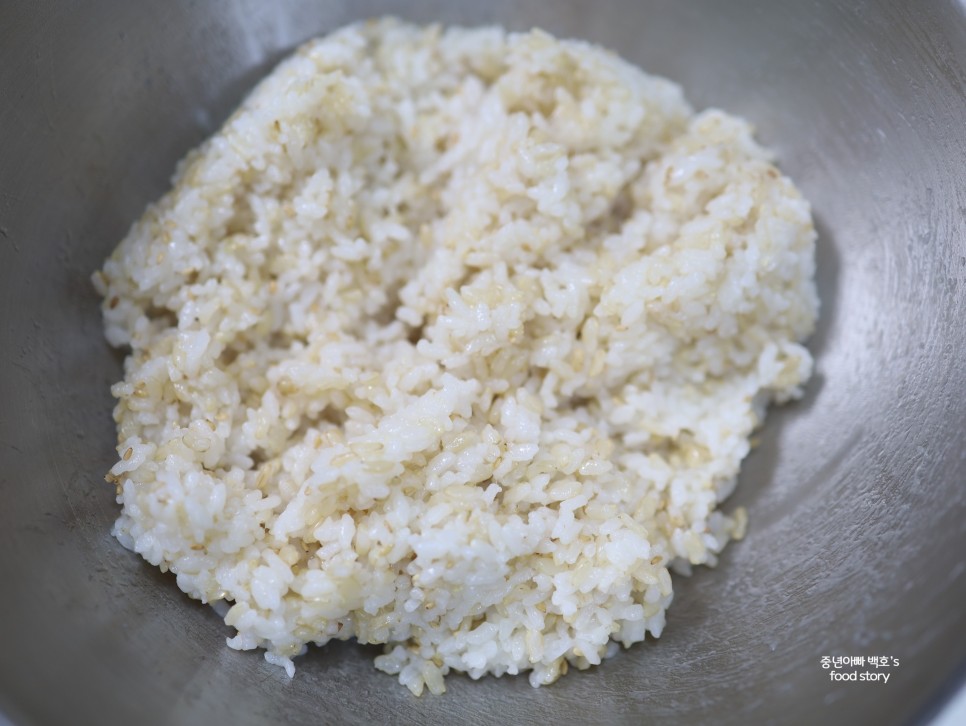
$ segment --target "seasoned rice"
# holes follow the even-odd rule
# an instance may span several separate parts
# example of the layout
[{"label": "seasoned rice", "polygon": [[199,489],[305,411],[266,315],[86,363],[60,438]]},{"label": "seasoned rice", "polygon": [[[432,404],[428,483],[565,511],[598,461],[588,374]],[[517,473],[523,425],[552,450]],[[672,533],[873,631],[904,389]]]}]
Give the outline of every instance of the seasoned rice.
[{"label": "seasoned rice", "polygon": [[110,471],[123,509],[113,531],[122,544],[175,576],[190,597],[223,606],[233,649],[263,648],[267,659],[288,669],[307,644],[350,638],[386,645],[375,664],[417,693],[444,691],[443,677],[454,669],[474,677],[528,671],[532,685],[549,684],[572,667],[585,668],[663,629],[675,574],[714,563],[726,542],[743,536],[744,512],[721,513],[768,403],[799,397],[813,361],[801,342],[812,330],[818,305],[814,284],[814,233],[808,204],[755,141],[748,123],[717,110],[693,114],[678,85],[650,76],[599,47],[535,32],[426,28],[385,20],[355,25],[304,46],[261,83],[219,132],[179,164],[171,191],[147,210],[96,275],[110,344],[130,348],[117,396],[118,461]]}]

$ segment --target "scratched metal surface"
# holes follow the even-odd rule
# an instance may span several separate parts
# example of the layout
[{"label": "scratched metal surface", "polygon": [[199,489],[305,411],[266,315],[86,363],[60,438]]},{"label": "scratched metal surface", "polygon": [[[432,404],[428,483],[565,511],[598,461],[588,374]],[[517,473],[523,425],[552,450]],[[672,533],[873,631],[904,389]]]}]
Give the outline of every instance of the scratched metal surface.
[{"label": "scratched metal surface", "polygon": [[[966,644],[966,222],[966,26],[963,5],[955,2],[732,2],[551,2],[236,1],[147,3],[8,0],[0,5],[0,393],[0,709],[16,724],[339,723],[430,723],[851,722],[901,723],[923,719],[961,681]],[[86,279],[149,201],[163,192],[175,161],[216,127],[257,78],[294,44],[349,20],[389,11],[418,21],[498,22],[602,41],[648,69],[682,82],[696,106],[719,105],[756,121],[762,137],[813,202],[820,230],[819,270],[824,315],[812,344],[819,370],[804,402],[773,414],[733,500],[750,509],[749,537],[727,551],[720,568],[680,582],[665,635],[546,689],[532,690],[522,678],[450,679],[446,696],[417,699],[371,667],[371,652],[343,643],[312,651],[291,681],[256,655],[229,651],[221,621],[109,538],[116,505],[102,475],[112,461],[109,384],[119,376],[119,360],[102,341],[96,300]],[[888,684],[829,684],[820,655],[888,654],[901,659]]]}]

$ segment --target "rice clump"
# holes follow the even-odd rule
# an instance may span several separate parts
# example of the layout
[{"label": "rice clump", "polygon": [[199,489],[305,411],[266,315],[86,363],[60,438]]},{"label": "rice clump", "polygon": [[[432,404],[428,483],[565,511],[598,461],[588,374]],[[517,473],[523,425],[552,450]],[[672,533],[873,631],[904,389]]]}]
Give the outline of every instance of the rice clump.
[{"label": "rice clump", "polygon": [[753,139],[749,124],[716,110],[693,114],[677,85],[646,74],[602,48],[535,32],[424,27],[385,20],[352,26],[304,46],[261,83],[220,131],[179,164],[171,191],[149,208],[96,275],[110,344],[129,348],[123,381],[114,385],[119,460],[109,472],[123,509],[113,531],[122,544],[167,571],[192,598],[223,605],[232,649],[264,648],[266,659],[294,673],[292,657],[334,638],[386,645],[375,664],[417,693],[443,691],[445,674],[528,674],[535,687],[663,631],[675,573],[714,563],[726,543],[743,535],[744,512],[725,516],[717,507],[728,496],[768,403],[797,397],[813,366],[803,341],[815,322],[814,233],[808,204]]}]

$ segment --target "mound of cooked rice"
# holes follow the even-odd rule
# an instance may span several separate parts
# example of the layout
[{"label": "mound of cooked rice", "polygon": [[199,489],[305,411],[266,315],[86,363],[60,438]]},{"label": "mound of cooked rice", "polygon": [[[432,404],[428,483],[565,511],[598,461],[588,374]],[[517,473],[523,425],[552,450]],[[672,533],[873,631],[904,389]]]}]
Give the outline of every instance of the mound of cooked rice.
[{"label": "mound of cooked rice", "polygon": [[729,493],[768,403],[798,396],[813,362],[800,343],[815,321],[814,234],[807,203],[754,141],[748,123],[715,110],[693,115],[677,85],[643,73],[604,49],[535,32],[425,28],[381,20],[355,26],[304,46],[259,85],[223,128],[179,165],[172,190],[147,210],[96,276],[111,344],[130,347],[123,381],[115,385],[119,462],[110,470],[123,510],[114,530],[121,543],[176,576],[182,590],[207,603],[225,602],[233,649],[265,648],[267,659],[288,669],[307,644],[351,638],[387,646],[375,664],[417,693],[444,691],[444,675],[529,672],[532,685],[551,683],[570,667],[585,668],[663,628],[675,572],[706,564],[743,531],[744,513],[726,516],[716,508]]}]

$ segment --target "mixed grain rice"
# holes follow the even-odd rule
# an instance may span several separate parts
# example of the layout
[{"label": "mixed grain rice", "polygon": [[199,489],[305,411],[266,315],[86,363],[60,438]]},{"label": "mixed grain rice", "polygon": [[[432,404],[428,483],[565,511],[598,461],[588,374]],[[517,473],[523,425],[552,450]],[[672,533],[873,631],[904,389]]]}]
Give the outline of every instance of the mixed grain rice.
[{"label": "mixed grain rice", "polygon": [[356,25],[307,44],[263,81],[218,133],[180,163],[170,192],[147,210],[96,276],[110,343],[130,349],[123,381],[115,385],[119,461],[110,471],[123,509],[114,531],[121,543],[167,571],[192,598],[224,604],[233,649],[265,648],[267,659],[288,669],[307,644],[350,638],[386,646],[376,665],[416,692],[440,692],[451,669],[477,676],[529,671],[532,685],[551,683],[570,667],[584,668],[663,629],[675,573],[715,563],[718,552],[743,531],[743,512],[720,513],[768,403],[797,397],[813,363],[802,344],[815,321],[814,234],[808,204],[771,163],[744,121],[715,110],[694,115],[675,84],[645,74],[604,49],[535,32],[424,28],[387,20]]}]

